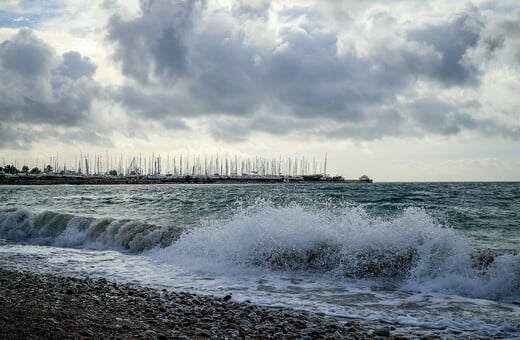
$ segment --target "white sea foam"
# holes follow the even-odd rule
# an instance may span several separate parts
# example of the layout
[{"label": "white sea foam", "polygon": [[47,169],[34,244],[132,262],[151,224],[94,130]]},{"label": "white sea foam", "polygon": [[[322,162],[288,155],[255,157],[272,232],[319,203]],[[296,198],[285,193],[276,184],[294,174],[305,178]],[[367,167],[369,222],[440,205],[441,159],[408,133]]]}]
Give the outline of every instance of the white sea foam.
[{"label": "white sea foam", "polygon": [[168,248],[152,252],[155,258],[165,261],[213,271],[236,272],[238,268],[260,267],[280,271],[304,271],[344,279],[371,279],[393,284],[407,290],[437,292],[487,298],[518,298],[520,294],[520,255],[498,255],[491,264],[479,263],[465,239],[452,230],[436,223],[423,209],[406,209],[400,217],[388,220],[370,217],[363,209],[349,207],[334,211],[313,211],[296,204],[280,208],[264,202],[239,211],[230,219],[225,221],[211,220],[205,221],[202,226],[184,234]]}]

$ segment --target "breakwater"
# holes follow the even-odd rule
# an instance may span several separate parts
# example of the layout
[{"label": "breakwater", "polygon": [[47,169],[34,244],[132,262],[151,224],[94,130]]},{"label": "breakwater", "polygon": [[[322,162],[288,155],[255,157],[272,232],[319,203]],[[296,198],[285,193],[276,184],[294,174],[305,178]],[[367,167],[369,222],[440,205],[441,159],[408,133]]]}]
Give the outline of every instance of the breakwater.
[{"label": "breakwater", "polygon": [[70,176],[55,174],[50,175],[40,175],[36,176],[28,175],[22,175],[6,176],[0,177],[0,185],[57,185],[61,184],[82,185],[100,185],[105,184],[109,185],[120,184],[222,184],[261,184],[284,183],[372,183],[372,180],[367,178],[355,179],[345,179],[340,176],[335,177],[315,176],[166,176]]}]

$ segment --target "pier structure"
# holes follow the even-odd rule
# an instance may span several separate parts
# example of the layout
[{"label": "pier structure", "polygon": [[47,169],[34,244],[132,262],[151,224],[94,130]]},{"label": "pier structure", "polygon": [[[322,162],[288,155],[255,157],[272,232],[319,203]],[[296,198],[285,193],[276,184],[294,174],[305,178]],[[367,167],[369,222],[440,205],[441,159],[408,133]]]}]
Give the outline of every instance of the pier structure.
[{"label": "pier structure", "polygon": [[40,169],[37,164],[31,167],[24,164],[20,170],[16,167],[17,162],[0,166],[0,184],[36,184],[59,183],[82,184],[167,183],[271,183],[282,182],[286,183],[311,182],[352,182],[369,183],[373,181],[364,175],[358,179],[352,180],[346,180],[341,176],[332,176],[326,173],[327,165],[327,154],[322,162],[315,158],[295,157],[272,157],[274,158],[227,156],[217,155],[205,156],[185,154],[155,154],[145,155],[139,154],[125,157],[122,153],[119,157],[109,156],[107,151],[105,155],[97,154],[92,155],[87,154],[74,157],[74,161],[61,159],[58,155],[49,158],[49,162]]}]

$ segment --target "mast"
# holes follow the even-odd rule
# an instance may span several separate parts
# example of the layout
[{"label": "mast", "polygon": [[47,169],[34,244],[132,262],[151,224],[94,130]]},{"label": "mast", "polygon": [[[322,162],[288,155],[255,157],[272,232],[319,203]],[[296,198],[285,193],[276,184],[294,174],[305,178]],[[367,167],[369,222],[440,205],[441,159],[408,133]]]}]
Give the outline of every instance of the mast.
[{"label": "mast", "polygon": [[324,176],[328,175],[327,174],[327,151],[325,155],[324,168]]}]

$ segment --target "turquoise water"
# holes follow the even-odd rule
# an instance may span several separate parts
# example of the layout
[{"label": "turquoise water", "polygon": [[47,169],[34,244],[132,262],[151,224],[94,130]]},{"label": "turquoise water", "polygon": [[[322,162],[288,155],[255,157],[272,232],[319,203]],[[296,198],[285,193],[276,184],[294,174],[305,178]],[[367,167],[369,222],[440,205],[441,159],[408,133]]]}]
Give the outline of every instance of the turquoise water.
[{"label": "turquoise water", "polygon": [[0,262],[21,268],[88,276],[105,276],[113,279],[169,288],[212,294],[233,291],[235,298],[271,305],[279,304],[333,314],[380,320],[405,327],[422,327],[426,329],[462,332],[477,336],[515,336],[520,329],[520,183],[376,183],[368,184],[178,185],[64,186],[0,186],[0,238],[7,241],[0,246]]},{"label": "turquoise water", "polygon": [[520,237],[520,183],[377,183],[370,185],[346,185],[342,184],[310,185],[142,185],[100,186],[20,186],[0,188],[0,208],[21,207],[37,212],[48,211],[67,213],[82,216],[126,218],[166,226],[195,227],[200,220],[206,218],[224,218],[232,216],[238,207],[256,204],[260,200],[271,202],[274,206],[285,206],[294,203],[313,209],[328,209],[332,212],[336,209],[347,205],[361,207],[373,217],[390,218],[400,215],[406,208],[414,207],[422,209],[444,226],[456,229],[463,234],[467,234],[472,242],[479,246],[518,252]]}]

